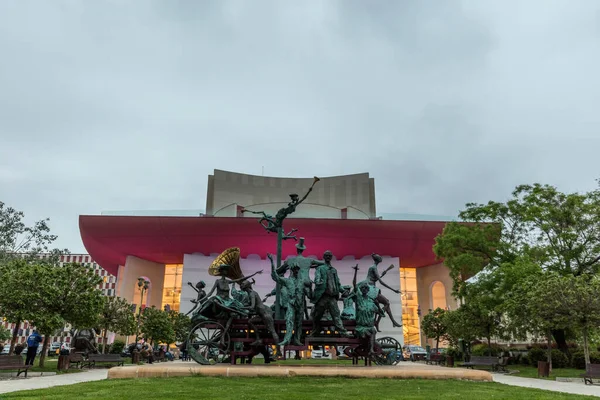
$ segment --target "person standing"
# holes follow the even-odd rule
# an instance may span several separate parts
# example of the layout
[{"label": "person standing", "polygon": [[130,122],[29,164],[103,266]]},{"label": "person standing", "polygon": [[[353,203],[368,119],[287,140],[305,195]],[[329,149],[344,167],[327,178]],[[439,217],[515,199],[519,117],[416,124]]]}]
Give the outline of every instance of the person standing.
[{"label": "person standing", "polygon": [[33,366],[34,361],[36,356],[39,345],[42,341],[42,336],[35,329],[32,334],[27,338],[27,346],[28,346],[25,365],[29,365]]}]

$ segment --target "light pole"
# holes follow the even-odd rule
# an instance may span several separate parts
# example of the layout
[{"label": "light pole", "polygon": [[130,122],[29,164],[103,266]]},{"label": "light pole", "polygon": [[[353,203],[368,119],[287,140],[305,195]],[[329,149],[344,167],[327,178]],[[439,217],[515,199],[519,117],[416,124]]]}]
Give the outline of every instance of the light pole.
[{"label": "light pole", "polygon": [[140,300],[140,307],[138,313],[137,320],[136,337],[135,341],[136,347],[137,349],[137,345],[139,338],[139,330],[141,317],[142,307],[143,298],[144,294],[147,290],[149,287],[150,282],[141,277],[137,279],[139,280],[137,285],[141,293]]}]

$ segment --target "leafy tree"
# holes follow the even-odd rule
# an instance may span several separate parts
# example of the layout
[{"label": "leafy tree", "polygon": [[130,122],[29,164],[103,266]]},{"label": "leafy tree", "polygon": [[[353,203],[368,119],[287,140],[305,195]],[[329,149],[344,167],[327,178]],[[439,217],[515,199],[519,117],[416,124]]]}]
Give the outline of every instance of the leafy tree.
[{"label": "leafy tree", "polygon": [[35,308],[27,319],[42,333],[46,336],[40,360],[40,367],[44,362],[51,333],[69,324],[75,328],[88,328],[97,324],[104,301],[102,293],[96,286],[102,282],[102,278],[94,274],[92,270],[80,264],[73,263],[57,267],[45,265],[33,265],[39,272],[37,279],[37,287],[33,296],[38,307]]},{"label": "leafy tree", "polygon": [[[468,292],[488,299],[494,312],[501,313],[508,293],[512,290],[512,286],[525,277],[529,269],[536,268],[544,272],[554,272],[562,276],[579,276],[599,273],[600,267],[600,242],[598,238],[600,230],[600,190],[583,193],[561,193],[554,186],[536,184],[519,186],[512,192],[512,198],[504,203],[491,201],[486,204],[467,204],[466,209],[460,213],[461,219],[467,223],[450,222],[436,241],[434,251],[438,257],[443,258],[454,281],[453,294],[469,304],[474,300],[468,298]],[[560,348],[567,351],[564,329],[554,328],[552,333]],[[468,289],[472,285],[467,281],[475,275],[486,282],[474,290]]]},{"label": "leafy tree", "polygon": [[163,342],[166,343],[173,343],[175,340],[175,330],[168,312],[158,309],[154,307],[148,307],[144,309],[141,315],[141,332],[144,339],[151,344]]},{"label": "leafy tree", "polygon": [[421,323],[421,328],[424,334],[429,338],[435,339],[436,343],[435,349],[439,348],[439,344],[440,338],[446,334],[447,330],[445,316],[446,311],[438,307],[434,310],[425,315]]},{"label": "leafy tree", "polygon": [[118,297],[104,297],[103,307],[102,307],[97,326],[103,330],[103,342],[102,353],[105,353],[106,341],[107,333],[110,331],[122,335],[131,335],[135,333],[136,326],[135,321],[135,317],[131,309],[131,305],[125,299]]},{"label": "leafy tree", "polygon": [[[25,265],[15,260],[53,265],[57,264],[61,254],[67,254],[68,250],[50,249],[57,237],[51,234],[47,219],[40,220],[29,226],[24,221],[24,213],[6,205],[0,201],[0,279],[8,286],[7,278],[13,282],[16,276],[14,269]],[[30,305],[27,301],[29,289],[36,286],[28,286],[28,282],[23,281],[19,284],[0,290],[0,314],[10,322],[15,324],[12,337],[10,351],[13,352],[17,337],[19,325],[25,320],[22,316],[27,313]],[[3,298],[2,294],[8,296]],[[44,253],[44,257],[40,256]]]},{"label": "leafy tree", "polygon": [[10,331],[1,327],[0,328],[0,342],[3,342],[10,339],[11,337],[11,335]]},{"label": "leafy tree", "polygon": [[169,311],[169,318],[174,329],[175,338],[174,342],[185,342],[189,334],[191,327],[191,319],[187,316],[177,311],[171,310],[173,311]]},{"label": "leafy tree", "polygon": [[466,309],[461,307],[455,310],[446,311],[444,314],[444,318],[446,327],[446,333],[444,337],[452,347],[457,347],[461,339],[464,341],[469,343],[478,338],[478,332],[473,328],[473,324],[469,320],[470,316]]}]

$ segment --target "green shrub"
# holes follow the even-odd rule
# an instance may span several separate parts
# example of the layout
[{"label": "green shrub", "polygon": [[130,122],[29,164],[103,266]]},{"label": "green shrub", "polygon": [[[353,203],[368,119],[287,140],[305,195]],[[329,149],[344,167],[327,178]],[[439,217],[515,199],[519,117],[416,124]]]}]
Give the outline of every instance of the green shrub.
[{"label": "green shrub", "polygon": [[530,364],[534,366],[537,366],[538,361],[546,361],[547,357],[546,350],[543,349],[539,347],[534,347],[529,350],[528,355],[528,359]]},{"label": "green shrub", "polygon": [[474,345],[471,349],[471,355],[478,356],[500,356],[504,352],[504,348],[496,344],[491,344],[491,355],[490,350],[486,344],[481,343]]},{"label": "green shrub", "polygon": [[[527,357],[530,364],[534,366],[537,366],[538,361],[547,361],[547,349],[538,347],[533,347],[529,352]],[[551,351],[551,355],[553,368],[565,368],[569,366],[569,358],[564,353],[559,350],[554,349]]]},{"label": "green shrub", "polygon": [[113,354],[121,354],[125,346],[125,342],[124,342],[120,340],[115,340],[111,346],[110,349],[110,353]]},{"label": "green shrub", "polygon": [[[585,369],[585,359],[583,349],[573,353],[572,356],[571,363],[572,367],[579,369]],[[590,362],[594,364],[600,364],[600,352],[590,352]]]},{"label": "green shrub", "polygon": [[553,368],[565,368],[569,366],[569,358],[564,353],[559,350],[553,349],[551,352],[552,364]]},{"label": "green shrub", "polygon": [[463,353],[457,348],[453,347],[449,347],[446,351],[446,356],[453,357],[455,361],[462,360],[463,358]]}]

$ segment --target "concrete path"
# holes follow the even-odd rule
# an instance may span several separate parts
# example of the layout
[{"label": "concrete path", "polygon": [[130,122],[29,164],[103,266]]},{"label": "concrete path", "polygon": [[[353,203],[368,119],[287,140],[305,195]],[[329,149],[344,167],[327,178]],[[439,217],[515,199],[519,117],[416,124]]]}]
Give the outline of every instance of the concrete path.
[{"label": "concrete path", "polygon": [[600,386],[584,385],[583,382],[561,382],[531,378],[525,378],[502,374],[492,374],[494,382],[502,383],[507,385],[539,389],[572,394],[588,395],[593,396],[600,397]]},{"label": "concrete path", "polygon": [[24,390],[40,389],[58,386],[69,385],[84,382],[103,380],[107,379],[108,369],[95,369],[89,371],[51,376],[34,377],[26,379],[22,378],[0,381],[0,394]]}]

